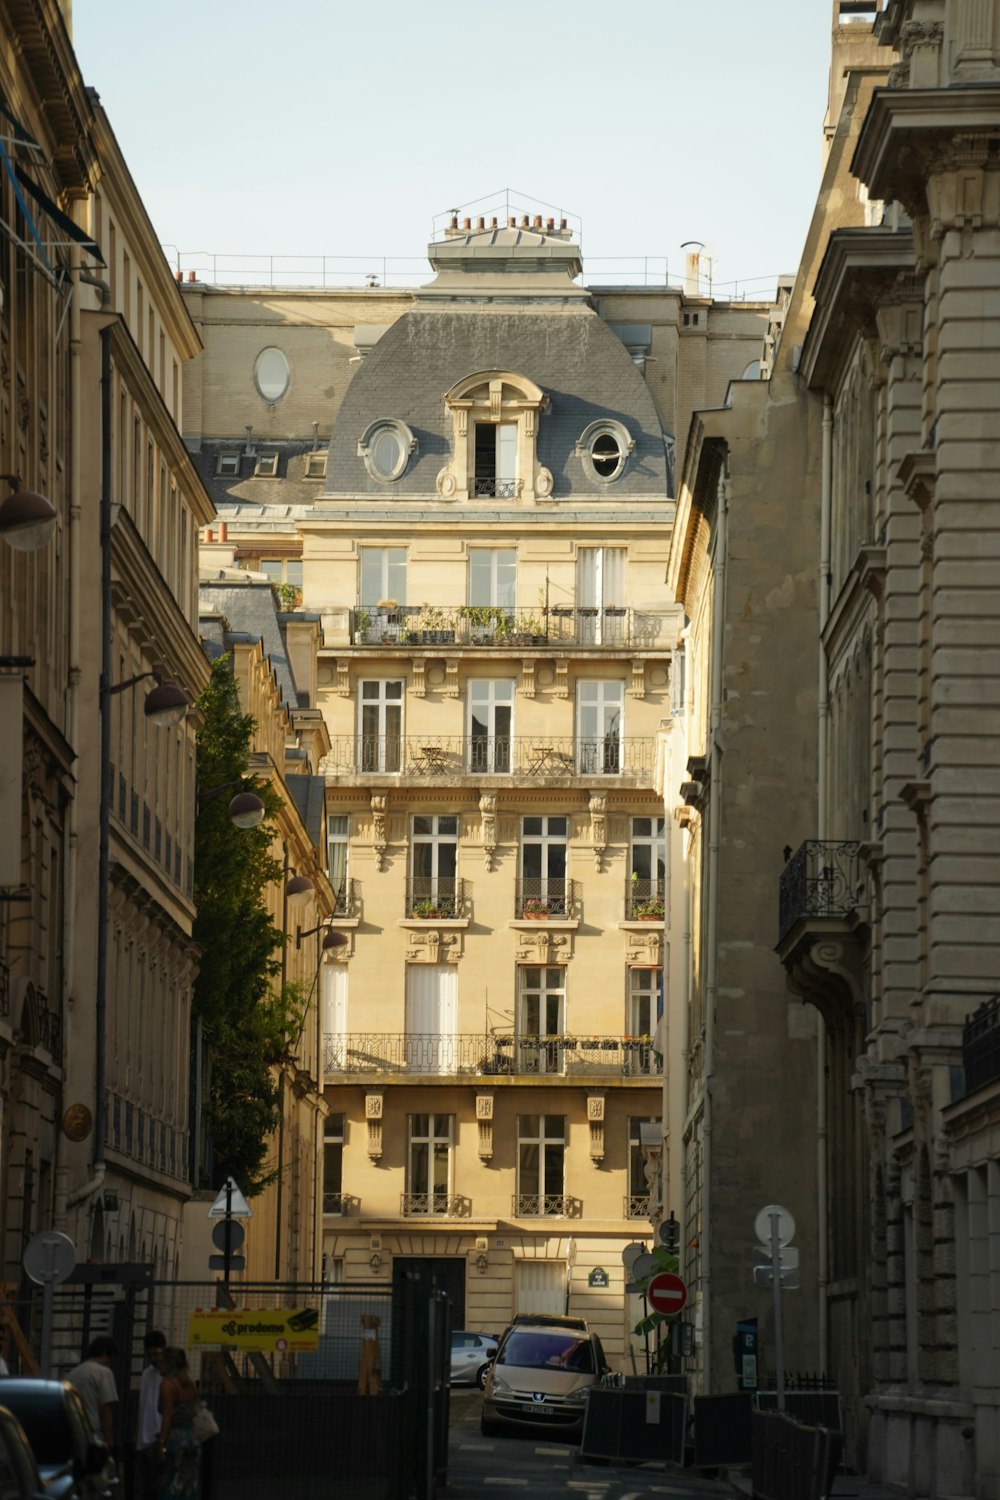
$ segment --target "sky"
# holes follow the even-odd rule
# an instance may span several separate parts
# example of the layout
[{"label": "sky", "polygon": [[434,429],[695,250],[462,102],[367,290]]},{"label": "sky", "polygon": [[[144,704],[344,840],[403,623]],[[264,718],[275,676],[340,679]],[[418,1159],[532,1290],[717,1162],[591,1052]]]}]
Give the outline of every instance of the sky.
[{"label": "sky", "polygon": [[279,0],[73,0],[74,43],[85,79],[99,94],[167,256],[174,266],[239,266],[238,256],[331,257],[356,285],[368,270],[398,284],[428,279],[425,246],[449,209],[476,203],[470,213],[561,211],[581,226],[586,280],[638,280],[667,264],[671,281],[680,280],[684,241],[700,240],[711,254],[714,295],[761,295],[798,262],[819,180],[832,0],[478,0]]}]

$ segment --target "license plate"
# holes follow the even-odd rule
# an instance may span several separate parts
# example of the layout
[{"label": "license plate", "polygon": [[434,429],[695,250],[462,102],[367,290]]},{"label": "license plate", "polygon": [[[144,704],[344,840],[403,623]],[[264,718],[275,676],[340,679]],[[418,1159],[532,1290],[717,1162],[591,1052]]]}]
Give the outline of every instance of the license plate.
[{"label": "license plate", "polygon": [[548,1416],[558,1414],[558,1408],[548,1405],[536,1405],[532,1404],[531,1411],[539,1415]]}]

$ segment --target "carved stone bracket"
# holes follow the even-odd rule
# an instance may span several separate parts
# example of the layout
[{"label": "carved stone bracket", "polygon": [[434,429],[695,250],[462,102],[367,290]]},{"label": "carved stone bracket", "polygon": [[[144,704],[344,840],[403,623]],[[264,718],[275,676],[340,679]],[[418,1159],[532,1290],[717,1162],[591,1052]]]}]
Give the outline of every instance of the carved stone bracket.
[{"label": "carved stone bracket", "polygon": [[419,929],[409,928],[409,940],[405,955],[406,963],[457,963],[462,955],[463,945],[460,933],[452,930],[443,930],[432,922],[421,923]]},{"label": "carved stone bracket", "polygon": [[572,957],[572,946],[569,934],[551,930],[551,922],[539,921],[531,924],[532,931],[520,930],[516,959],[518,963],[544,965],[551,962],[564,963]]},{"label": "carved stone bracket", "polygon": [[598,873],[602,873],[607,844],[607,821],[606,817],[607,797],[604,793],[592,792],[589,799],[589,806],[591,818],[591,838],[595,860],[595,868]]},{"label": "carved stone bracket", "polygon": [[555,670],[555,678],[551,697],[565,699],[569,697],[569,662],[565,659],[557,659],[554,664]]},{"label": "carved stone bracket", "polygon": [[481,1160],[488,1161],[492,1159],[493,1149],[494,1096],[490,1094],[476,1094],[476,1117],[478,1125],[478,1154]]},{"label": "carved stone bracket", "polygon": [[371,807],[373,818],[373,842],[375,853],[376,870],[380,873],[384,870],[385,855],[387,843],[386,830],[386,815],[388,799],[384,793],[372,793],[371,798]]},{"label": "carved stone bracket", "polygon": [[603,1160],[605,1153],[605,1095],[587,1095],[587,1113],[590,1136],[590,1157],[595,1163]]},{"label": "carved stone bracket", "polygon": [[645,661],[641,659],[634,659],[631,664],[631,675],[628,692],[631,697],[642,698],[646,697]]},{"label": "carved stone bracket", "polygon": [[426,658],[413,656],[410,662],[411,671],[410,692],[416,697],[426,697]]},{"label": "carved stone bracket", "polygon": [[457,658],[450,658],[445,660],[445,680],[443,688],[443,696],[451,698],[458,698],[460,694],[459,662]]},{"label": "carved stone bracket", "polygon": [[642,930],[627,929],[627,943],[626,962],[633,967],[658,967],[662,961],[664,944],[662,931],[659,924],[642,924]]},{"label": "carved stone bracket", "polygon": [[481,818],[481,834],[484,853],[484,862],[487,873],[495,869],[495,858],[497,842],[497,794],[492,792],[485,792],[480,795],[479,802]]},{"label": "carved stone bracket", "polygon": [[369,1092],[365,1098],[365,1115],[367,1127],[367,1154],[375,1162],[381,1158],[383,1145],[382,1132],[383,1110],[384,1099],[381,1092]]},{"label": "carved stone bracket", "polygon": [[521,675],[518,689],[521,695],[528,698],[534,698],[536,694],[536,662],[534,658],[524,658],[521,662]]},{"label": "carved stone bracket", "polygon": [[336,663],[335,692],[340,696],[348,698],[351,694],[350,667],[350,660],[338,658]]},{"label": "carved stone bracket", "polygon": [[790,955],[781,957],[788,972],[789,987],[805,1001],[814,1005],[831,1028],[841,1024],[847,1015],[852,1020],[866,1004],[863,958],[859,942],[849,936],[826,935],[818,936],[806,933]]}]

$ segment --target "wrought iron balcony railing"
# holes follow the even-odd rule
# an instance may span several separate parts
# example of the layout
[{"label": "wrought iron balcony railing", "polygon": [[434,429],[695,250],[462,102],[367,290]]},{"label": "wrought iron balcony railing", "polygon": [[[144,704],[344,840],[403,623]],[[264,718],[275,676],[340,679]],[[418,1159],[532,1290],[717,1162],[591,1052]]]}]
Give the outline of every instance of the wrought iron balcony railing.
[{"label": "wrought iron balcony railing", "polygon": [[970,1093],[1000,1079],[1000,996],[995,996],[978,1008],[966,1022],[963,1029],[962,1048],[966,1091]]},{"label": "wrought iron balcony railing", "polygon": [[471,1201],[463,1196],[442,1191],[435,1190],[431,1192],[406,1192],[401,1195],[401,1214],[405,1217],[435,1216],[444,1217],[468,1217],[471,1212]]},{"label": "wrought iron balcony railing", "polygon": [[421,920],[455,919],[466,915],[463,880],[452,877],[415,877],[407,881],[405,917]]},{"label": "wrought iron balcony railing", "polygon": [[399,1034],[327,1033],[324,1038],[324,1070],[326,1078],[356,1075],[376,1076],[404,1073],[429,1076],[472,1075],[642,1077],[659,1078],[663,1064],[650,1036],[630,1037],[472,1033],[468,1034],[406,1033]]},{"label": "wrought iron balcony railing", "polygon": [[650,1197],[647,1193],[638,1195],[627,1195],[624,1200],[623,1215],[626,1219],[649,1219]]},{"label": "wrought iron balcony railing", "polygon": [[322,767],[327,775],[402,775],[431,778],[501,776],[518,776],[535,782],[577,778],[620,777],[651,786],[655,757],[655,741],[651,738],[529,736],[447,736],[356,735],[334,737]]},{"label": "wrought iron balcony railing", "polygon": [[802,844],[786,865],[780,877],[779,894],[779,942],[783,941],[797,922],[809,918],[850,917],[868,904],[866,880],[857,841],[826,841],[810,840]]},{"label": "wrought iron balcony railing", "polygon": [[362,607],[351,610],[351,642],[355,645],[379,647],[516,647],[526,645],[595,648],[652,648],[666,644],[669,615],[614,606],[549,605],[535,609],[498,605],[430,606],[430,604]]},{"label": "wrought iron balcony railing", "polygon": [[512,1212],[515,1217],[579,1217],[583,1207],[580,1201],[563,1194],[517,1193],[512,1198]]},{"label": "wrought iron balcony railing", "polygon": [[185,1180],[191,1176],[188,1155],[188,1133],[157,1117],[116,1093],[108,1092],[108,1142],[116,1151],[169,1175]]},{"label": "wrought iron balcony railing", "polygon": [[626,920],[663,921],[665,912],[665,882],[661,879],[646,879],[634,878],[626,882],[625,899],[625,908]]},{"label": "wrought iron balcony railing", "polygon": [[578,903],[573,881],[562,878],[546,878],[537,877],[518,880],[516,884],[515,901],[515,918],[541,920],[551,918],[564,918],[577,916]]}]

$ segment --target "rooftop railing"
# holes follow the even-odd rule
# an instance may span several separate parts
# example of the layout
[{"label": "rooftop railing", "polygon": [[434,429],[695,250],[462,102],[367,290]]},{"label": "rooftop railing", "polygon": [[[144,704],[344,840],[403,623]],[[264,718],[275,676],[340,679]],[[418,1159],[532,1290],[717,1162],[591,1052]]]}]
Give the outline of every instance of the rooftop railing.
[{"label": "rooftop railing", "polygon": [[994,996],[978,1008],[966,1022],[963,1029],[962,1048],[966,1091],[970,1093],[1000,1079],[1000,996]]},{"label": "rooftop railing", "polygon": [[476,1075],[481,1076],[559,1076],[660,1077],[663,1064],[650,1036],[494,1034],[384,1033],[327,1033],[324,1038],[324,1071],[327,1078],[351,1075],[408,1074],[426,1076]]}]

